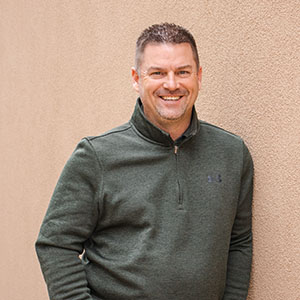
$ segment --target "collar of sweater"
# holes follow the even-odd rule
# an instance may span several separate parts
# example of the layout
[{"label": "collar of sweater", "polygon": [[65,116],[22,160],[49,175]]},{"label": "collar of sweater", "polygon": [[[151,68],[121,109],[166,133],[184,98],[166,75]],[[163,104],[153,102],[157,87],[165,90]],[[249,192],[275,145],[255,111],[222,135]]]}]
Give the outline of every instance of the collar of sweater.
[{"label": "collar of sweater", "polygon": [[200,127],[198,120],[196,111],[194,106],[193,108],[191,121],[189,126],[182,136],[175,141],[173,141],[169,133],[162,130],[149,121],[146,117],[143,111],[143,107],[140,98],[138,98],[133,114],[130,121],[131,123],[144,137],[160,144],[163,144],[167,146],[172,146],[176,145],[180,146],[181,143],[187,140],[193,136],[199,131]]}]

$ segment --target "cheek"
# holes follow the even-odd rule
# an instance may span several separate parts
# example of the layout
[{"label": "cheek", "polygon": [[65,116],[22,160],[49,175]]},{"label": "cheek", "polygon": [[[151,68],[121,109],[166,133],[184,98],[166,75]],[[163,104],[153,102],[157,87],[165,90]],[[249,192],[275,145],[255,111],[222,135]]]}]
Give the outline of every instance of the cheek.
[{"label": "cheek", "polygon": [[149,84],[145,84],[144,87],[144,93],[151,94],[155,94],[155,92],[159,89],[159,85],[151,83],[147,83]]},{"label": "cheek", "polygon": [[198,83],[197,81],[196,83],[194,82],[190,84],[189,87],[188,87],[192,94],[193,93],[198,93],[198,92],[200,88],[199,84]]}]

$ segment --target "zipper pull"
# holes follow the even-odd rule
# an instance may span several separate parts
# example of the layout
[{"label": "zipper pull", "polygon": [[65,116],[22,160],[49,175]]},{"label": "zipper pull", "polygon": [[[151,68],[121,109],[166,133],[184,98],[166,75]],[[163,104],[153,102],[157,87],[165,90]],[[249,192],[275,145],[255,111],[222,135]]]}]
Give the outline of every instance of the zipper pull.
[{"label": "zipper pull", "polygon": [[177,154],[178,150],[178,146],[176,144],[174,147],[174,153]]}]

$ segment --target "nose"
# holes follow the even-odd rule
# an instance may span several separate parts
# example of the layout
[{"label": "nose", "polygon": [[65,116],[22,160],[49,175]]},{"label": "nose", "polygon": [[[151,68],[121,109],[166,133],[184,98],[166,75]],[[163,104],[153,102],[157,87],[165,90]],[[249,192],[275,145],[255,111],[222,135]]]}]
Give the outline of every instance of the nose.
[{"label": "nose", "polygon": [[166,90],[167,89],[171,91],[178,89],[179,85],[178,80],[177,82],[176,77],[174,73],[175,72],[170,72],[166,78],[164,84],[163,82],[163,86]]}]

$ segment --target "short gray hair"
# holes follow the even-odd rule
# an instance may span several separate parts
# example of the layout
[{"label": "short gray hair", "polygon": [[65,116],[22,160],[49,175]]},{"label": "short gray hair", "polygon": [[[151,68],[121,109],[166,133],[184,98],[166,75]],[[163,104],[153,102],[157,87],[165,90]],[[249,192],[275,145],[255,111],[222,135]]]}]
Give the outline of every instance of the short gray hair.
[{"label": "short gray hair", "polygon": [[137,40],[136,44],[135,63],[135,67],[138,72],[142,58],[146,45],[152,43],[167,43],[176,44],[185,43],[189,43],[192,49],[194,59],[196,63],[197,69],[198,70],[200,66],[199,58],[196,43],[194,38],[190,32],[186,29],[181,26],[177,25],[173,23],[163,23],[159,24],[155,24],[145,29],[141,34]]}]

